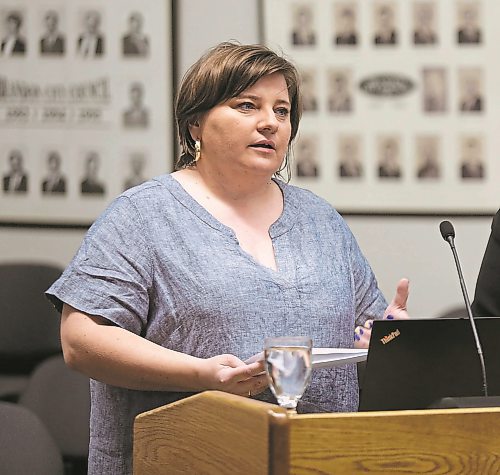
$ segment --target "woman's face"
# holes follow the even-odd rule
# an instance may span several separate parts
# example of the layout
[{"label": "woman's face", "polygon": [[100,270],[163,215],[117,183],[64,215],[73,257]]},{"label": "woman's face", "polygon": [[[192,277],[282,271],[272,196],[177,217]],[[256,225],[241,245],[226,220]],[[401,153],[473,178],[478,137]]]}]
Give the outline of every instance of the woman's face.
[{"label": "woman's face", "polygon": [[290,101],[284,76],[278,72],[262,78],[239,95],[215,106],[202,117],[198,124],[190,127],[192,138],[201,141],[201,158],[197,166],[209,166],[222,172],[230,170],[241,173],[255,172],[271,175],[279,169],[286,154],[291,134],[290,111]]}]

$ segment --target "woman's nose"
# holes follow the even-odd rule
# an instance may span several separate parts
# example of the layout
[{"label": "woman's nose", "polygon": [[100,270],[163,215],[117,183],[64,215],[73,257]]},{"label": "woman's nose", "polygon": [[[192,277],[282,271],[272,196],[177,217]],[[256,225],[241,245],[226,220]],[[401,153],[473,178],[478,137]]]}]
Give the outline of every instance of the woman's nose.
[{"label": "woman's nose", "polygon": [[266,109],[261,109],[261,114],[259,118],[258,129],[261,130],[268,130],[274,133],[278,129],[279,123],[274,110],[272,108],[268,110]]}]

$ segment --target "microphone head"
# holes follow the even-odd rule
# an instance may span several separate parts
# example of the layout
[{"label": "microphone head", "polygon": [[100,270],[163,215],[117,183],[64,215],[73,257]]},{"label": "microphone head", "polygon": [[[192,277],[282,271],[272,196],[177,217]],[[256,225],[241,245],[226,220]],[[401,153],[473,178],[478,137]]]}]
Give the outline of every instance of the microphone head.
[{"label": "microphone head", "polygon": [[451,238],[454,239],[455,235],[455,231],[453,226],[451,222],[447,221],[442,221],[440,224],[440,231],[442,236],[445,241],[447,241]]}]

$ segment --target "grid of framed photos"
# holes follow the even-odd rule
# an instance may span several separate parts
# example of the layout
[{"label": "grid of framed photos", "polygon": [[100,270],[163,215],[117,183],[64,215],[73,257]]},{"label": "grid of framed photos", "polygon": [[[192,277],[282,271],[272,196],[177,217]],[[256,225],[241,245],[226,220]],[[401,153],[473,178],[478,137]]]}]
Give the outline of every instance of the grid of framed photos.
[{"label": "grid of framed photos", "polygon": [[65,1],[0,0],[0,172],[2,179],[0,190],[0,222],[55,224],[90,224],[114,197],[124,190],[172,168],[171,103],[171,2],[152,0]]},{"label": "grid of framed photos", "polygon": [[301,75],[304,100],[304,112],[292,159],[293,182],[326,197],[336,208],[347,213],[493,214],[500,203],[500,108],[496,107],[500,99],[500,70],[496,50],[500,37],[495,18],[500,18],[500,3],[491,0],[263,0],[264,42],[272,48],[283,53],[296,64]]}]

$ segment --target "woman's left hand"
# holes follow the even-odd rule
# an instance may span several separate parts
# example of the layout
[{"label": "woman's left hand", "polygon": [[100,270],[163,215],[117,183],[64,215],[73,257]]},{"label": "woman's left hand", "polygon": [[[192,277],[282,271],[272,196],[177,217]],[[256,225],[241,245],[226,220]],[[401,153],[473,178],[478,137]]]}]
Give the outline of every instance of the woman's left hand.
[{"label": "woman's left hand", "polygon": [[[409,293],[409,283],[408,279],[401,279],[398,284],[395,296],[384,313],[383,318],[388,320],[397,319],[409,319],[410,317],[407,311],[407,301]],[[371,329],[373,324],[373,320],[367,320],[363,326],[356,326],[354,334],[354,348],[368,348],[371,335]]]},{"label": "woman's left hand", "polygon": [[399,281],[396,292],[396,295],[388,306],[384,314],[384,319],[409,319],[410,317],[407,311],[407,302],[409,294],[409,280],[404,278]]}]

